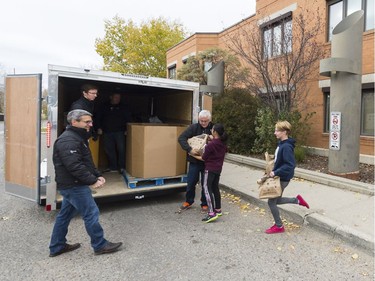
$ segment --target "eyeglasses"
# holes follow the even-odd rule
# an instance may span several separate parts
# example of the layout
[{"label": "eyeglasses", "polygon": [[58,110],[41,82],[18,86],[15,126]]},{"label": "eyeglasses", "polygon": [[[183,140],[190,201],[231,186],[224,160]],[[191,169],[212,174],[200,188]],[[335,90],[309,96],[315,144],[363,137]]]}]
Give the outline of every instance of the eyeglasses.
[{"label": "eyeglasses", "polygon": [[98,95],[98,92],[92,92],[88,91],[87,93],[91,95]]},{"label": "eyeglasses", "polygon": [[80,120],[80,122],[83,122],[87,124],[93,124],[93,121],[91,120],[86,121]]},{"label": "eyeglasses", "polygon": [[211,121],[208,119],[199,119],[199,123],[208,123]]}]

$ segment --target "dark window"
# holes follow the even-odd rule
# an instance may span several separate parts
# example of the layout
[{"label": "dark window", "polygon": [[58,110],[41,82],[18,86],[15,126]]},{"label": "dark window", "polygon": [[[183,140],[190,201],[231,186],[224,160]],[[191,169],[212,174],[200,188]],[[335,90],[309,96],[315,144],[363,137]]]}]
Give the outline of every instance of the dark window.
[{"label": "dark window", "polygon": [[[374,136],[374,88],[369,89],[365,89],[362,91],[361,106],[361,120],[360,129],[361,127],[360,134],[363,136]],[[330,118],[330,93],[325,91],[324,96],[324,132],[329,132]]]},{"label": "dark window", "polygon": [[330,93],[324,93],[324,132],[327,133],[329,132],[330,128]]},{"label": "dark window", "polygon": [[346,17],[355,12],[359,10],[364,10],[365,14],[365,25],[364,27],[365,31],[372,29],[374,29],[374,0],[332,0],[327,2],[328,4],[328,40],[330,41],[332,37],[332,32],[338,23]]},{"label": "dark window", "polygon": [[292,20],[291,16],[287,17],[263,26],[263,57],[268,58],[279,56],[284,53],[290,53],[292,50]]},{"label": "dark window", "polygon": [[177,78],[176,65],[174,65],[169,67],[168,68],[168,78],[171,79],[175,79]]},{"label": "dark window", "polygon": [[361,135],[372,136],[374,136],[374,89],[370,89],[368,90],[364,90],[362,94],[361,109]]}]

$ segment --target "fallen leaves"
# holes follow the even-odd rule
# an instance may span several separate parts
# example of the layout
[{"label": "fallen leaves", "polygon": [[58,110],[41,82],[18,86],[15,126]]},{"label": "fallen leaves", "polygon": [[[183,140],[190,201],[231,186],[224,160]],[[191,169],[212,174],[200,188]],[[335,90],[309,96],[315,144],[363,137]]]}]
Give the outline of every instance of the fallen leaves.
[{"label": "fallen leaves", "polygon": [[[246,202],[242,202],[242,200],[240,196],[234,195],[225,191],[221,191],[221,195],[222,199],[224,199],[228,200],[230,204],[236,204],[245,217],[250,213],[255,213],[261,216],[265,216],[266,214],[266,209],[262,208],[259,207]],[[292,222],[290,222],[285,219],[282,219],[285,228],[291,230],[299,229],[301,225],[298,225]],[[262,230],[258,229],[255,231],[259,232]]]},{"label": "fallen leaves", "polygon": [[351,256],[353,260],[355,260],[359,258],[359,255],[358,254],[354,254]]}]

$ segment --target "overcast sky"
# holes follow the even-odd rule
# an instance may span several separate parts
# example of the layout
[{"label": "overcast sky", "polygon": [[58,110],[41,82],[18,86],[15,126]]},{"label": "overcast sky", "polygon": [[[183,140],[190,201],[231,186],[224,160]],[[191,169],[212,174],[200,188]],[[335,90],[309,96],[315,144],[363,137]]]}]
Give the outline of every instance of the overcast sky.
[{"label": "overcast sky", "polygon": [[255,12],[255,0],[166,0],[108,0],[104,1],[90,0],[66,0],[62,1],[44,0],[35,0],[31,1],[23,0],[2,1],[0,21],[0,73],[14,74],[43,73],[43,81],[47,80],[47,69],[49,64],[99,69],[102,64],[102,59],[95,51],[95,38],[104,38],[104,21],[112,19],[117,15],[125,20],[132,20],[138,24],[149,19],[162,16],[170,21],[179,21],[190,33],[201,32],[218,32],[234,24],[251,15]]}]

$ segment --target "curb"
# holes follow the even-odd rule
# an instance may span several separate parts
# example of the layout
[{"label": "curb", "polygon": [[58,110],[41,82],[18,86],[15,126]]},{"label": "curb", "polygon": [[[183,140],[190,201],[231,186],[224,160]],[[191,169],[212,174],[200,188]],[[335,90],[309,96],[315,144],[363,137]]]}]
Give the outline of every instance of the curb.
[{"label": "curb", "polygon": [[[374,196],[374,185],[360,182],[340,177],[312,171],[299,168],[295,168],[295,177],[297,177],[314,182],[333,187],[356,192],[367,195]],[[265,165],[265,160],[258,159],[235,154],[227,154],[225,160],[234,163],[238,164],[242,164],[253,167],[264,169]]]},{"label": "curb", "polygon": [[325,217],[320,214],[313,213],[306,216],[307,223],[311,224],[315,227],[327,233],[331,234],[335,237],[337,236],[342,239],[353,244],[358,246],[371,253],[374,253],[374,240],[371,236],[358,231],[357,230],[339,223],[329,218]]}]

